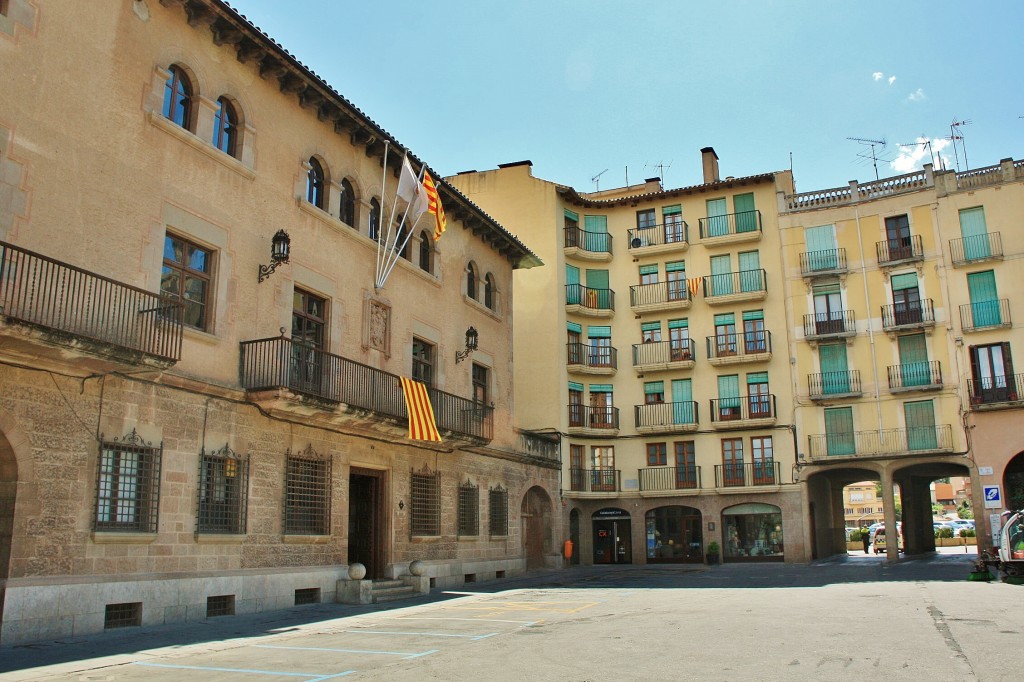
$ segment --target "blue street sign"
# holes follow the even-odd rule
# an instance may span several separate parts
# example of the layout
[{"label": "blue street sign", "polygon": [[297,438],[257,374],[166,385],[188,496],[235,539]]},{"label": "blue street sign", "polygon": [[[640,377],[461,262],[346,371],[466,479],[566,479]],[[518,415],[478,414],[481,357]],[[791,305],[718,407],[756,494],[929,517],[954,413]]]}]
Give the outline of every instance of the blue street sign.
[{"label": "blue street sign", "polygon": [[1002,506],[1001,499],[1001,493],[1000,486],[996,485],[985,485],[983,488],[984,504],[985,508],[999,508]]}]

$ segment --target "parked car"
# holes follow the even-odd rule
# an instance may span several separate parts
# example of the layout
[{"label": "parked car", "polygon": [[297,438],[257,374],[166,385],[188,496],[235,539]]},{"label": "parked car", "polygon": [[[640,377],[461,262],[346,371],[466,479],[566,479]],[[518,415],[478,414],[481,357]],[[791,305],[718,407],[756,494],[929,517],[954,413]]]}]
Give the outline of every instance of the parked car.
[{"label": "parked car", "polygon": [[[872,532],[872,549],[874,554],[879,554],[887,550],[886,539],[886,530],[884,525],[881,525]],[[904,551],[904,546],[902,530],[902,525],[899,521],[897,524],[897,538],[898,542],[897,547],[898,551]]]}]

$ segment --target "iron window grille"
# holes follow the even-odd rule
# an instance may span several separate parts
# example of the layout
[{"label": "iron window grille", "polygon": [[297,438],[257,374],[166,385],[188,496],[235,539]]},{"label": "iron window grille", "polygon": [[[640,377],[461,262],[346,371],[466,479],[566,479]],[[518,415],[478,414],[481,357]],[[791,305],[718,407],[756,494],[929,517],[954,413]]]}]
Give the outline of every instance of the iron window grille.
[{"label": "iron window grille", "polygon": [[216,596],[207,596],[207,605],[206,618],[235,615],[235,595],[220,595]]},{"label": "iron window grille", "polygon": [[331,463],[329,458],[322,457],[309,445],[305,450],[293,455],[289,450],[286,455],[285,490],[283,527],[285,534],[300,535],[330,535],[330,499]]},{"label": "iron window grille", "polygon": [[104,624],[104,629],[114,629],[128,627],[136,627],[141,626],[142,610],[142,602],[134,602],[130,603],[110,604],[105,605]]},{"label": "iron window grille", "polygon": [[249,457],[241,457],[226,445],[210,454],[203,450],[200,455],[197,525],[197,533],[226,534],[245,534],[247,526],[247,507],[249,464]]},{"label": "iron window grille", "polygon": [[410,535],[415,536],[440,536],[440,472],[430,472],[426,466],[422,472],[411,472],[410,487]]},{"label": "iron window grille", "polygon": [[458,497],[457,523],[459,536],[475,537],[479,535],[479,487],[468,481],[459,486]]},{"label": "iron window grille", "polygon": [[159,487],[163,443],[156,447],[142,439],[134,428],[131,433],[120,439],[104,440],[101,434],[101,445],[97,473],[95,531],[105,531],[156,533],[158,525]]},{"label": "iron window grille", "polygon": [[489,488],[489,526],[490,536],[508,536],[508,492],[500,485],[496,488]]}]

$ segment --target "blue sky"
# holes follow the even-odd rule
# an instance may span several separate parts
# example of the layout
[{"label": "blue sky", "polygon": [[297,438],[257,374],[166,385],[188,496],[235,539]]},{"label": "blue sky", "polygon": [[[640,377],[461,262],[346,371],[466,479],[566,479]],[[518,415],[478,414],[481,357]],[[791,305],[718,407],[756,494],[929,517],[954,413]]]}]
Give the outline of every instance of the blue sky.
[{"label": "blue sky", "polygon": [[[881,178],[907,172],[927,161],[926,146],[898,147],[927,137],[952,168],[977,168],[1024,156],[1024,100],[1020,52],[1024,3],[1017,0],[969,3],[940,0],[840,3],[823,0],[693,1],[475,0],[354,2],[350,0],[228,0],[237,9],[442,175],[493,168],[500,163],[532,159],[535,176],[591,192],[598,173],[602,190],[630,183],[661,175],[667,188],[701,183],[699,148],[712,145],[719,155],[722,175],[742,176],[789,168],[791,155],[798,192],[875,179],[872,163],[857,156],[870,150],[848,137],[888,141],[877,149]],[[966,119],[954,156],[949,124]]]}]

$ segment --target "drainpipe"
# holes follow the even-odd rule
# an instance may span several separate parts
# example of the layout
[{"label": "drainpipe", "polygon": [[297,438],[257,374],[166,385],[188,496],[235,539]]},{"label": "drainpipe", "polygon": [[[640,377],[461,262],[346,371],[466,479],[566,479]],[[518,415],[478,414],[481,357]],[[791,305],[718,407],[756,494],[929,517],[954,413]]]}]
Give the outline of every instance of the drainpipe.
[{"label": "drainpipe", "polygon": [[[879,433],[882,429],[882,414],[880,402],[879,379],[877,360],[875,353],[875,344],[871,314],[871,306],[866,271],[866,263],[859,212],[859,207],[855,206],[855,217],[861,262],[861,271],[866,307],[868,312],[867,325],[875,390],[874,395]],[[851,182],[852,198],[856,201],[857,191],[856,182]]]}]

